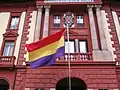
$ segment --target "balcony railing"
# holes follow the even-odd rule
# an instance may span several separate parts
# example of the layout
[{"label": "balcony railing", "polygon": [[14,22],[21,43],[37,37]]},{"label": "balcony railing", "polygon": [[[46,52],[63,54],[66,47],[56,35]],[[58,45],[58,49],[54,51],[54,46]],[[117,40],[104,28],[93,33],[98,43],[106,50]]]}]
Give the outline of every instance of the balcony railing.
[{"label": "balcony railing", "polygon": [[94,0],[45,0],[45,2],[54,2],[52,3],[57,2],[94,2]]},{"label": "balcony railing", "polygon": [[69,58],[71,62],[72,61],[85,61],[92,60],[92,53],[90,52],[86,53],[70,53],[70,54],[68,59],[68,54],[66,52],[65,56],[58,59],[60,61],[61,60],[65,60],[66,62]]},{"label": "balcony railing", "polygon": [[13,67],[14,66],[15,56],[0,56],[0,67]]}]

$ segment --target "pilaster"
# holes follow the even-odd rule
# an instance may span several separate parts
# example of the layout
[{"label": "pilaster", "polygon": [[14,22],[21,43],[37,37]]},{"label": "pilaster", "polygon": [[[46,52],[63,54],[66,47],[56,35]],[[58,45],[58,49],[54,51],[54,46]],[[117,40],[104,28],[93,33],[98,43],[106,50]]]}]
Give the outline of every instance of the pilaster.
[{"label": "pilaster", "polygon": [[39,40],[41,29],[40,31],[41,27],[42,17],[42,10],[43,6],[37,6],[38,10],[37,17],[35,30],[34,37],[34,41],[35,41]]},{"label": "pilaster", "polygon": [[75,39],[75,41],[76,53],[79,53],[79,44],[78,46],[79,40],[77,39]]},{"label": "pilaster", "polygon": [[107,45],[106,36],[104,31],[103,26],[104,23],[102,23],[102,19],[100,9],[101,5],[95,5],[96,11],[97,20],[99,32],[100,36],[99,34],[100,38],[101,46],[102,51],[101,49],[101,54],[102,58],[100,59],[107,60],[112,60],[113,56],[112,58],[112,54],[110,50],[109,52]]},{"label": "pilaster", "polygon": [[91,36],[92,40],[93,51],[94,50],[99,50],[98,45],[98,43],[97,38],[95,25],[93,13],[93,7],[95,6],[91,5],[86,6],[88,7],[88,12],[90,25],[91,34],[92,38]]},{"label": "pilaster", "polygon": [[90,24],[91,36],[93,49],[93,60],[101,60],[102,54],[101,56],[101,51],[99,50],[98,45],[97,37],[95,25],[93,13],[93,7],[95,6],[91,5],[87,5],[88,9],[89,20]]},{"label": "pilaster", "polygon": [[49,16],[50,6],[44,6],[45,10],[45,17],[44,21],[43,34],[43,38],[48,36],[49,30]]}]

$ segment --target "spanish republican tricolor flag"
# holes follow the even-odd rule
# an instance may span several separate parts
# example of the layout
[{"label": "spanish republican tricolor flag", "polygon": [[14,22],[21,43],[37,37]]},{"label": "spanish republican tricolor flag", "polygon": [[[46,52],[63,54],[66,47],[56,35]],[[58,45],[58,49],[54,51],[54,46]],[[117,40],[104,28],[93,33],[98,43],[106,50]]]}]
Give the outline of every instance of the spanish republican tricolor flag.
[{"label": "spanish republican tricolor flag", "polygon": [[42,39],[36,42],[30,43],[32,44],[27,44],[26,47],[28,51],[29,60],[31,68],[36,68],[38,67],[51,65],[55,64],[56,57],[57,58],[58,58],[64,55],[65,48],[64,45],[64,29],[52,35]]}]

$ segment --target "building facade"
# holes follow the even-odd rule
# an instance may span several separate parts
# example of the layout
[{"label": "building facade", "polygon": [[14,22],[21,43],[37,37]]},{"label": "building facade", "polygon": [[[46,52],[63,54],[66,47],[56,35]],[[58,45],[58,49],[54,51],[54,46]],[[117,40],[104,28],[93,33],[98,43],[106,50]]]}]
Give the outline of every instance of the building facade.
[{"label": "building facade", "polygon": [[[63,90],[69,90],[69,84],[70,86],[69,80],[71,80],[71,90],[120,90],[120,5],[120,0],[10,0],[8,1],[0,1],[0,47],[1,45],[0,54],[0,90]],[[63,29],[65,27],[65,54],[63,57],[56,59],[55,65],[51,66],[47,66],[41,67],[34,69],[30,68],[28,60],[28,54],[25,45],[39,40],[57,32]],[[72,18],[72,25],[69,26],[69,37],[70,41],[68,45],[66,30],[67,30],[66,24],[65,22],[66,14],[71,14]],[[68,58],[68,47],[70,46],[69,50],[70,54]],[[68,59],[70,60],[70,67],[69,69]],[[68,16],[68,21],[70,20]]]}]

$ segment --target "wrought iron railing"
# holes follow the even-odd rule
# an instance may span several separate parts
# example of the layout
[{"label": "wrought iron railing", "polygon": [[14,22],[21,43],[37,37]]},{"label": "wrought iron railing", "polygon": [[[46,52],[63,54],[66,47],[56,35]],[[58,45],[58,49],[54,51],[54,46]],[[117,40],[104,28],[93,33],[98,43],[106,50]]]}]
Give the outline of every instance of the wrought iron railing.
[{"label": "wrought iron railing", "polygon": [[15,56],[0,56],[0,67],[6,67],[9,66],[7,67],[14,66]]}]

